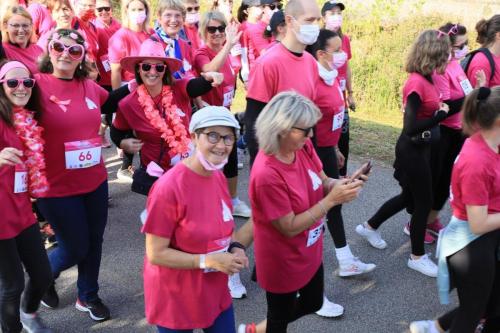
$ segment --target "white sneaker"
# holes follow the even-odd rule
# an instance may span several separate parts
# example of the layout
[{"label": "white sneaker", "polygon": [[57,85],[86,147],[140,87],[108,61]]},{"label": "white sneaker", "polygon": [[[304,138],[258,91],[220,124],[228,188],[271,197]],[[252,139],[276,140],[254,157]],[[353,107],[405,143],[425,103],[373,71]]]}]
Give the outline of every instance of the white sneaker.
[{"label": "white sneaker", "polygon": [[228,285],[232,299],[240,299],[246,297],[247,292],[245,287],[241,282],[239,273],[235,273],[237,274],[230,275],[228,281]]},{"label": "white sneaker", "polygon": [[328,300],[326,296],[324,294],[323,300],[323,304],[320,310],[315,313],[318,315],[324,317],[332,318],[341,316],[344,312],[344,308],[340,305],[332,302]]},{"label": "white sneaker", "polygon": [[408,267],[430,277],[437,277],[438,271],[438,266],[431,260],[427,254],[426,254],[421,257],[422,258],[416,259],[412,259],[411,256],[408,260]]},{"label": "white sneaker", "polygon": [[360,261],[357,257],[352,257],[352,259],[346,263],[344,264],[340,264],[339,267],[339,273],[338,273],[340,277],[345,277],[363,274],[366,273],[373,271],[376,267],[376,265],[371,263],[364,263]]},{"label": "white sneaker", "polygon": [[251,210],[245,202],[241,200],[239,200],[237,204],[233,206],[233,216],[237,216],[241,217],[248,218],[251,216]]},{"label": "white sneaker", "polygon": [[244,165],[245,157],[245,150],[240,148],[237,148],[237,152],[238,164],[237,163],[238,169],[243,169]]},{"label": "white sneaker", "polygon": [[368,228],[363,224],[359,224],[355,229],[358,234],[364,238],[374,247],[378,249],[384,249],[387,247],[387,243],[382,239],[380,234],[378,230],[372,230]]},{"label": "white sneaker", "polygon": [[416,321],[411,323],[410,326],[410,332],[413,333],[439,333],[439,332],[436,327],[434,321],[430,320],[425,320],[427,321]]}]

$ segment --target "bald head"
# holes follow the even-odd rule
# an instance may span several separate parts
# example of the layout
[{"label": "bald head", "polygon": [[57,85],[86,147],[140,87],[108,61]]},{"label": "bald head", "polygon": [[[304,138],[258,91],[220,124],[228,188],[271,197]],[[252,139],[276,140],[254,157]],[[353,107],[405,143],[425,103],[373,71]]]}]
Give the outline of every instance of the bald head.
[{"label": "bald head", "polygon": [[315,18],[319,19],[321,16],[320,9],[316,2],[311,0],[290,0],[287,4],[285,8],[285,14],[294,17],[298,19],[303,17],[301,16],[306,16],[311,19]]}]

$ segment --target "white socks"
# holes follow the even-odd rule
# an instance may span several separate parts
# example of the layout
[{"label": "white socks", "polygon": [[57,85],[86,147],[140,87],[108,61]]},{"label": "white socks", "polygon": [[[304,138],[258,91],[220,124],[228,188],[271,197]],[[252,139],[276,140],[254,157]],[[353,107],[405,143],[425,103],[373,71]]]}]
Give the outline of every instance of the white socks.
[{"label": "white socks", "polygon": [[344,246],[346,247],[340,248],[335,248],[336,254],[336,256],[339,262],[339,264],[344,266],[345,265],[350,263],[354,257],[350,249],[349,245]]}]

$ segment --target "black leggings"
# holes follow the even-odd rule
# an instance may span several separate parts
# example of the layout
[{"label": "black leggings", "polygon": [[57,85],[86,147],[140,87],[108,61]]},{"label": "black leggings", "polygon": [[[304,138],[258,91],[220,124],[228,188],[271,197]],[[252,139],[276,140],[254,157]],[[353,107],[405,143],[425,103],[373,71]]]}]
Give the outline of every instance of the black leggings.
[{"label": "black leggings", "polygon": [[433,175],[433,189],[434,197],[433,210],[440,211],[446,202],[449,196],[452,169],[454,162],[462,147],[465,140],[465,137],[460,129],[454,129],[441,125],[440,128],[440,139],[438,143],[433,145],[431,151],[431,160]]},{"label": "black leggings", "polygon": [[[266,333],[286,333],[288,324],[308,314],[314,313],[320,309],[323,303],[324,275],[323,266],[322,264],[307,285],[296,291],[288,293],[282,294],[266,292],[266,297],[268,306],[267,315],[267,322]],[[299,297],[296,296],[299,292]]]},{"label": "black leggings", "polygon": [[346,176],[347,172],[347,168],[349,153],[350,128],[350,123],[348,109],[346,108],[343,122],[341,135],[338,144],[338,148],[345,158],[345,161],[343,167],[339,169],[339,173],[342,177]]},{"label": "black leggings", "polygon": [[[334,242],[335,248],[342,248],[347,245],[345,232],[343,219],[341,211],[342,205],[336,205],[329,210],[327,216],[327,225]],[[334,147],[315,147],[317,153],[323,164],[323,170],[328,177],[338,179],[339,175],[338,163],[336,153]]]},{"label": "black leggings", "polygon": [[237,148],[235,143],[233,147],[233,148],[228,158],[228,163],[224,166],[223,171],[224,174],[226,178],[233,178],[238,176],[238,161]]},{"label": "black leggings", "polygon": [[411,225],[410,227],[412,255],[420,256],[425,254],[424,242],[427,219],[431,209],[433,201],[431,168],[430,163],[430,145],[416,145],[410,142],[408,138],[401,136],[396,146],[395,178],[398,180],[402,188],[401,194],[390,199],[382,205],[373,217],[368,220],[368,223],[372,228],[377,229],[388,219],[405,208],[411,215]]},{"label": "black leggings", "polygon": [[491,329],[499,324],[500,292],[500,265],[498,261],[497,252],[500,241],[500,231],[494,231],[481,236],[461,250],[447,258],[451,284],[457,288],[459,300],[459,307],[449,312],[438,319],[440,325],[443,329],[448,330],[452,333],[467,333],[474,332],[481,318],[488,318],[485,327],[492,333]]},{"label": "black leggings", "polygon": [[[33,313],[37,311],[42,297],[47,289],[53,281],[51,269],[46,252],[42,244],[38,223],[35,223],[23,231],[16,237],[9,239],[0,240],[0,319],[2,332],[7,333],[16,332],[21,332],[22,328],[20,321],[20,305],[23,312],[28,313]],[[24,284],[24,275],[23,264],[29,277],[26,287]],[[21,304],[21,295],[24,289],[24,292]]]}]

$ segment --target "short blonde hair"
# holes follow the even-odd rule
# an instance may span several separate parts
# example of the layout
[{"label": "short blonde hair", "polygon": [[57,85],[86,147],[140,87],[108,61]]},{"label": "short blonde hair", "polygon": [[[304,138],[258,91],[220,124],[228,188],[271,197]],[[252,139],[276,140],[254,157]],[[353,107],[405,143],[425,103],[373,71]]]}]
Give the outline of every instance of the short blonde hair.
[{"label": "short blonde hair", "polygon": [[199,23],[199,33],[201,37],[205,42],[207,33],[206,29],[210,21],[213,20],[217,21],[222,24],[226,26],[227,26],[227,21],[223,13],[222,13],[218,11],[209,11],[203,15]]},{"label": "short blonde hair", "polygon": [[32,18],[30,14],[24,7],[20,6],[10,6],[5,9],[2,18],[2,24],[1,28],[2,34],[2,38],[3,42],[8,42],[9,38],[7,30],[5,27],[7,23],[13,16],[18,15],[23,17],[29,20],[31,25],[31,29],[29,32],[29,36],[30,42],[35,42],[35,37],[33,31],[33,22]]},{"label": "short blonde hair", "polygon": [[186,8],[184,4],[181,0],[159,0],[158,4],[157,5],[157,16],[160,17],[165,10],[169,9],[173,10],[177,10],[181,12],[183,17],[187,16],[186,15]]},{"label": "short blonde hair", "polygon": [[271,99],[271,100],[261,112],[256,121],[256,136],[259,144],[259,148],[263,150],[266,154],[273,155],[279,152],[280,146],[280,136],[284,133],[289,132],[293,127],[298,125],[308,127],[315,126],[322,115],[317,106],[310,100],[294,91],[289,91],[280,93]]},{"label": "short blonde hair", "polygon": [[146,14],[146,18],[143,24],[142,28],[144,32],[148,32],[148,28],[150,19],[151,12],[150,7],[147,1],[145,0],[122,0],[121,9],[121,14],[122,20],[121,25],[126,28],[130,28],[130,24],[128,16],[128,8],[131,2],[135,1],[139,1],[140,2],[144,5]]},{"label": "short blonde hair", "polygon": [[418,73],[424,76],[430,76],[435,70],[447,65],[451,49],[451,43],[449,38],[446,34],[436,30],[426,30],[420,34],[412,46],[408,56],[405,68],[407,73]]}]

